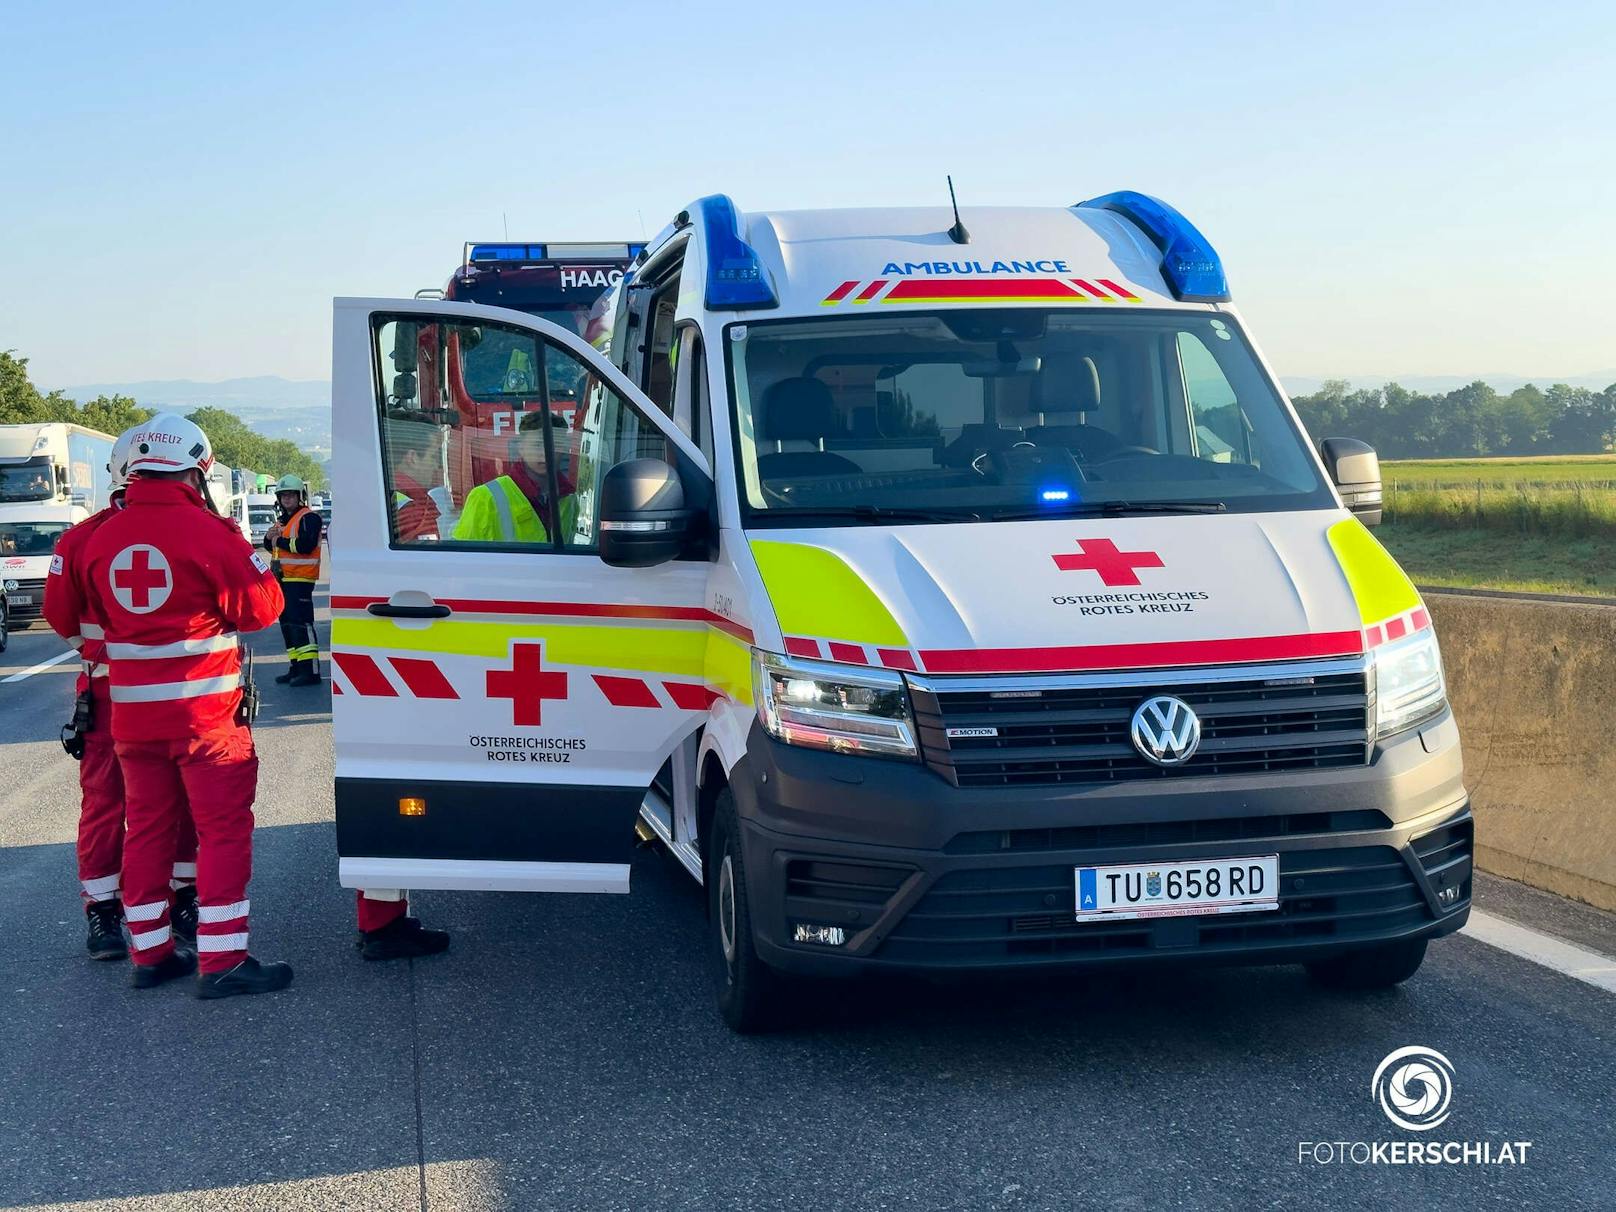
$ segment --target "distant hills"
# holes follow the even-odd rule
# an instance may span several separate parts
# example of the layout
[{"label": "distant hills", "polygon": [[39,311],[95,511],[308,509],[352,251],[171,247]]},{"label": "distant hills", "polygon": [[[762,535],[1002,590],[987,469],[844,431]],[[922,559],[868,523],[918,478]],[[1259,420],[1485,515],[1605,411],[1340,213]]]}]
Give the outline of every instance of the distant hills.
[{"label": "distant hills", "polygon": [[329,458],[331,446],[330,382],[323,380],[291,380],[275,376],[261,376],[210,382],[187,380],[158,380],[62,386],[64,395],[81,402],[103,394],[128,396],[145,406],[187,412],[203,406],[219,407],[244,419],[254,430],[270,438],[291,440],[299,447],[322,458]]},{"label": "distant hills", "polygon": [[121,395],[130,397],[144,405],[190,409],[207,405],[234,411],[240,406],[330,406],[330,382],[322,380],[291,380],[275,376],[259,376],[206,382],[185,379],[104,383],[61,387],[67,397],[82,401],[101,395]]}]

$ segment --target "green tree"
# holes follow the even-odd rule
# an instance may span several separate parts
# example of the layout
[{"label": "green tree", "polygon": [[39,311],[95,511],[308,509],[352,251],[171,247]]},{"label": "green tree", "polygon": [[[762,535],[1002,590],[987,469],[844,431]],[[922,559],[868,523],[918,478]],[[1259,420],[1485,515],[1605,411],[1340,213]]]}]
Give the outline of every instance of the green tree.
[{"label": "green tree", "polygon": [[1547,439],[1549,410],[1543,392],[1529,383],[1499,401],[1496,409],[1498,450],[1512,454],[1523,454],[1531,452]]},{"label": "green tree", "polygon": [[315,490],[323,490],[326,480],[323,465],[289,440],[268,438],[253,430],[237,416],[220,408],[204,407],[192,411],[187,417],[208,433],[215,459],[228,466],[244,468],[278,477],[290,472],[299,475]]}]

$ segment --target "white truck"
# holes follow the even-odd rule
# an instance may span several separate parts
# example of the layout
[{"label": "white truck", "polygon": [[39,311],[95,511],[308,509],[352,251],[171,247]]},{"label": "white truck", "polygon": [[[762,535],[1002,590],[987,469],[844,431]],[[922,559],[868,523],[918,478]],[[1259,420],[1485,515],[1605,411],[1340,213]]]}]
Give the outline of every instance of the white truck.
[{"label": "white truck", "polygon": [[276,523],[276,502],[273,494],[254,492],[246,495],[244,499],[247,518],[249,541],[256,545],[261,544],[266,533]]},{"label": "white truck", "polygon": [[106,507],[110,486],[109,462],[114,437],[70,423],[0,425],[0,581],[5,589],[11,626],[26,625],[42,615],[44,583],[57,540],[73,524]]}]

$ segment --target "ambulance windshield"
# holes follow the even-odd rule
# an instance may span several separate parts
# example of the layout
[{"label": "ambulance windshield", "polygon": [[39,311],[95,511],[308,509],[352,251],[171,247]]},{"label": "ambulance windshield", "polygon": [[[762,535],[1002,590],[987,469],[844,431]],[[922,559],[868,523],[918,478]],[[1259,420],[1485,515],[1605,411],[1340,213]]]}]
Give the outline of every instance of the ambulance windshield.
[{"label": "ambulance windshield", "polygon": [[1002,309],[731,325],[728,332],[743,506],[752,525],[848,524],[921,513],[928,520],[976,520],[1130,507],[1262,511],[1327,507],[1334,502],[1298,430],[1234,321],[1195,311],[1115,313]]}]

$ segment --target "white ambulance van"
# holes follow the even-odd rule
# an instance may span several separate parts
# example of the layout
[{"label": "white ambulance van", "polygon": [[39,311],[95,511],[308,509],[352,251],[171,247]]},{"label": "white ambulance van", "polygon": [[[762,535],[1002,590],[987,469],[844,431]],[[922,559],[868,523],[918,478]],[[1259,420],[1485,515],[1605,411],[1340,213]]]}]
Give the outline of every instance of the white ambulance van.
[{"label": "white ambulance van", "polygon": [[[340,881],[350,887],[626,892],[637,818],[707,889],[718,1004],[737,1030],[768,1022],[786,974],[1015,969],[1147,961],[1298,962],[1336,988],[1389,986],[1416,971],[1429,940],[1460,928],[1470,904],[1473,826],[1432,621],[1413,585],[1364,526],[1379,521],[1379,468],[1368,446],[1338,438],[1313,447],[1232,305],[1219,257],[1192,224],[1158,199],[1120,192],[1066,208],[742,213],[723,195],[696,201],[647,247],[613,295],[594,340],[511,310],[429,300],[338,299],[334,331],[335,474],[347,504],[332,591]],[[465,423],[468,410],[512,391],[530,402],[514,430],[494,436]],[[442,350],[460,359],[473,401],[450,389]],[[484,484],[452,483],[452,467],[498,469]]]}]

